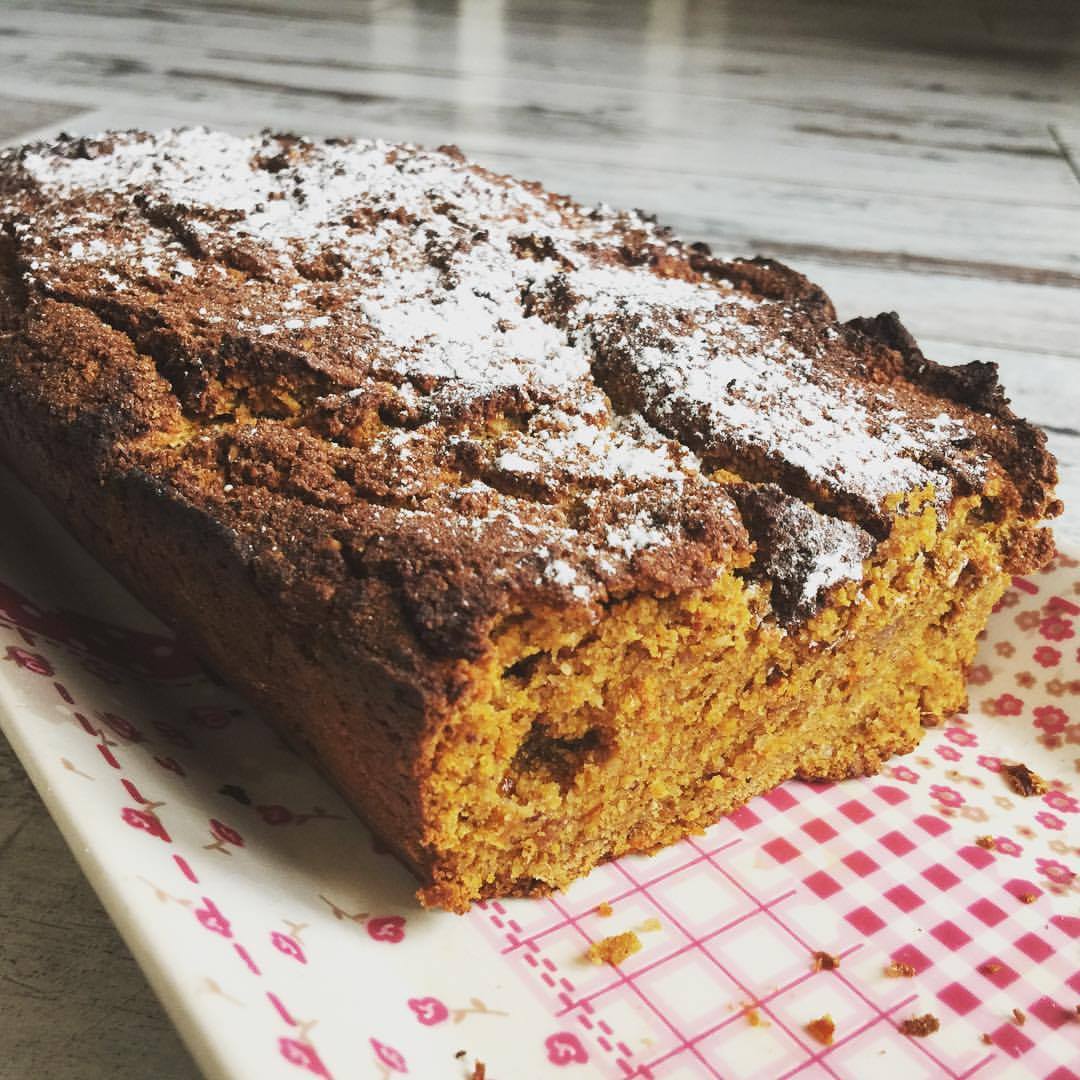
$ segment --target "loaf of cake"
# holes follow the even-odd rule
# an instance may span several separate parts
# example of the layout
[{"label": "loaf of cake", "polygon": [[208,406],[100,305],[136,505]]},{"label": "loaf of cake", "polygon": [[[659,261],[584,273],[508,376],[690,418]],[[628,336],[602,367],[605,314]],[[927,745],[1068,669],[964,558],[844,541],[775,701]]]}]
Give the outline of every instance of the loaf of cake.
[{"label": "loaf of cake", "polygon": [[248,139],[196,129],[67,138],[0,154],[0,446],[7,461],[84,543],[326,774],[419,879],[421,902],[459,912],[483,897],[536,894],[562,887],[606,858],[652,850],[697,830],[789,777],[840,779],[870,773],[916,746],[923,728],[965,705],[965,674],[979,633],[1012,574],[1034,570],[1050,557],[1056,473],[1042,434],[1011,413],[992,365],[940,366],[925,357],[894,314],[840,323],[823,290],[773,260],[716,258],[704,244],[685,244],[642,213],[593,208],[470,163],[457,150],[268,135]]}]

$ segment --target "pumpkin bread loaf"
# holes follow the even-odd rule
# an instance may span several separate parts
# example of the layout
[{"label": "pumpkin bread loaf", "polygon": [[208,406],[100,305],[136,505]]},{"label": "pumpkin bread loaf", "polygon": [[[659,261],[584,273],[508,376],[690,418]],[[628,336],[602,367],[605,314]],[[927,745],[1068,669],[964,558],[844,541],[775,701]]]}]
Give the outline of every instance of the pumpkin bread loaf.
[{"label": "pumpkin bread loaf", "polygon": [[1060,512],[1044,436],[1011,413],[990,364],[943,367],[927,359],[893,314],[840,323],[822,290],[774,261],[720,259],[636,213],[593,208],[469,163],[457,150],[271,135],[244,139],[200,129],[39,143],[0,154],[0,449],[75,535],[309,755],[420,879],[422,902],[461,912],[477,899],[558,889],[603,860],[673,842],[790,777],[839,779],[872,772],[918,743],[923,727],[965,704],[965,670],[990,611],[1012,574],[1040,567],[1053,548],[1041,521]]}]

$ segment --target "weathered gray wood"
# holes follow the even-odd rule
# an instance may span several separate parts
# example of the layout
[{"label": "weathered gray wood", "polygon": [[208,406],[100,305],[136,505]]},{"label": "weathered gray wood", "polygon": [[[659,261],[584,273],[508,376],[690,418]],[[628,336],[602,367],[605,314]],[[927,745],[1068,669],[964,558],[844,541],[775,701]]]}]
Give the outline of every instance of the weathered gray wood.
[{"label": "weathered gray wood", "polygon": [[85,110],[77,105],[45,100],[29,100],[24,98],[0,96],[0,142],[13,139],[21,133],[34,128],[59,124]]},{"label": "weathered gray wood", "polygon": [[[58,14],[28,50],[23,36],[0,42],[0,91],[31,84],[38,93],[75,85],[110,105],[137,98],[153,105],[163,101],[190,116],[228,117],[235,125],[256,126],[271,115],[304,127],[323,127],[432,142],[453,138],[475,152],[535,150],[539,143],[547,156],[596,164],[665,162],[683,172],[764,179],[797,175],[806,182],[936,194],[1005,198],[1023,186],[1026,200],[1080,205],[1080,194],[1042,115],[1006,116],[993,103],[894,87],[875,93],[873,81],[854,96],[825,81],[838,62],[833,56],[789,57],[760,85],[733,84],[727,72],[672,84],[662,48],[658,75],[663,94],[647,81],[611,86],[596,81],[596,72],[640,70],[654,52],[601,34],[591,41],[554,39],[538,30],[508,41],[508,63],[496,68],[486,51],[475,69],[468,37],[450,53],[434,19],[410,26],[396,7],[376,29],[361,18],[336,25],[331,40],[314,40],[311,25],[297,22],[286,40],[270,28],[182,10],[147,34],[134,19],[114,27],[95,15]],[[696,43],[682,49],[682,63],[694,72]],[[425,68],[426,56],[444,65],[449,54],[464,67]],[[526,46],[547,63],[517,57]],[[800,71],[808,72],[805,98],[797,88]],[[1061,104],[1063,121],[1077,116],[1078,109]],[[387,66],[387,52],[403,62]],[[881,57],[890,72],[896,59]]]},{"label": "weathered gray wood", "polygon": [[[818,3],[560,0],[0,0],[0,142],[28,133],[205,122],[236,130],[267,127],[461,144],[473,155],[587,199],[638,205],[727,252],[760,252],[788,261],[826,286],[843,316],[895,308],[936,360],[998,362],[1017,411],[1045,425],[1061,464],[1065,502],[1080,508],[1080,8],[1071,0],[969,2],[824,0]],[[190,1077],[194,1068],[6,747],[0,747],[0,1078]],[[1062,530],[1080,542],[1080,513],[1070,511]]]},{"label": "weathered gray wood", "polygon": [[1068,166],[1080,185],[1080,123],[1070,124],[1048,123],[1048,129],[1052,137],[1062,153]]}]

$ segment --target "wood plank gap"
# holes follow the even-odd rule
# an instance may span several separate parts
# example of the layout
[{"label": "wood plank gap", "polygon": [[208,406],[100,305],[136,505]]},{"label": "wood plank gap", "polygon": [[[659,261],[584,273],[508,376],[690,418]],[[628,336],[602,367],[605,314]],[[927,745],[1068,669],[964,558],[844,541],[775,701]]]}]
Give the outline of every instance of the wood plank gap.
[{"label": "wood plank gap", "polygon": [[849,266],[872,266],[879,269],[934,273],[952,276],[1013,282],[1020,284],[1046,285],[1069,288],[1080,288],[1080,274],[1067,271],[1011,264],[951,258],[867,249],[850,249],[810,243],[789,243],[751,237],[747,246],[765,253],[777,253],[777,257],[812,257]]},{"label": "wood plank gap", "polygon": [[1075,179],[1080,183],[1080,166],[1068,145],[1062,137],[1055,124],[1051,123],[1047,125],[1050,136],[1054,141]]},{"label": "wood plank gap", "polygon": [[999,349],[1011,352],[1017,355],[1048,356],[1057,357],[1070,361],[1076,360],[1080,365],[1080,352],[1065,351],[1061,349],[1041,347],[1025,343],[1023,347],[1004,345],[999,341],[954,336],[940,332],[934,333],[928,332],[917,335],[920,341],[933,340],[960,347]]}]

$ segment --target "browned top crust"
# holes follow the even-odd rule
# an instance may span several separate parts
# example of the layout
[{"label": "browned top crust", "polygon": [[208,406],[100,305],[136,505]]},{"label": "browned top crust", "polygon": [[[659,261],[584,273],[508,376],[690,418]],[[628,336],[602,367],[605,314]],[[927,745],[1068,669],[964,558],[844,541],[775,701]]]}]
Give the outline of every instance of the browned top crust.
[{"label": "browned top crust", "polygon": [[[543,604],[594,615],[599,605],[637,592],[663,595],[703,584],[730,567],[745,566],[773,583],[773,610],[787,622],[810,614],[828,585],[861,574],[861,560],[890,527],[889,496],[933,486],[938,505],[1001,480],[1007,497],[1031,520],[1055,514],[1054,465],[1040,433],[1009,412],[991,364],[945,368],[927,361],[893,315],[839,324],[822,290],[776,262],[715,259],[703,245],[686,245],[639,213],[594,209],[467,162],[457,150],[272,135],[244,138],[195,129],[60,140],[0,154],[0,386],[23,404],[60,419],[106,483],[139,482],[195,508],[242,553],[261,587],[279,594],[292,610],[407,671],[434,657],[477,657],[499,615]],[[748,492],[727,475],[773,486]]]}]

